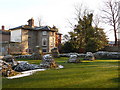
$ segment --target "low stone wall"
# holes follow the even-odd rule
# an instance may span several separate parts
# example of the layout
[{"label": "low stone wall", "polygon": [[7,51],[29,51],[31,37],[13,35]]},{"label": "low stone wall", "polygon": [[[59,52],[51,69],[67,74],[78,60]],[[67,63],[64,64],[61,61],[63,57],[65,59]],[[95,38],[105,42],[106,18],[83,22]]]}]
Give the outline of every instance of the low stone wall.
[{"label": "low stone wall", "polygon": [[[116,59],[120,60],[120,52],[111,52],[103,51],[99,51],[95,53],[93,53],[93,54],[96,60],[97,59]],[[75,55],[73,54],[75,54],[80,58],[85,58],[86,56],[86,54],[80,53],[82,54],[74,53],[67,53],[65,54],[60,54],[60,57],[70,57],[71,54]]]},{"label": "low stone wall", "polygon": [[62,57],[70,57],[70,55],[77,55],[78,57],[85,58],[86,54],[80,53],[82,54],[74,53],[65,53],[63,54],[59,54],[61,58]]},{"label": "low stone wall", "polygon": [[[95,56],[95,59],[120,59],[120,52],[111,52],[103,51],[99,51],[97,52],[92,54]],[[86,56],[86,54],[80,53],[82,54],[74,53],[67,53],[65,54],[59,54],[60,57],[70,57],[70,55],[76,55],[80,58],[85,58]],[[17,55],[19,56],[15,56],[15,58],[22,59],[34,59],[33,55]]]},{"label": "low stone wall", "polygon": [[112,52],[102,51],[98,51],[100,52],[96,52],[94,55],[96,59],[119,59],[120,61],[120,52]]},{"label": "low stone wall", "polygon": [[31,55],[19,55],[17,56],[13,56],[17,59],[33,59],[33,56]]}]

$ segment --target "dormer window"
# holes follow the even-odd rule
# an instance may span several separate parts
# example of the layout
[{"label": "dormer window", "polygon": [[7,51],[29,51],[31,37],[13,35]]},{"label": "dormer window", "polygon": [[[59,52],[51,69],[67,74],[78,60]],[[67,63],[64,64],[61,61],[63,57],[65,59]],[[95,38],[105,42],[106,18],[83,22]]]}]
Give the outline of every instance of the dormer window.
[{"label": "dormer window", "polygon": [[43,31],[42,34],[43,35],[47,35],[47,31]]}]

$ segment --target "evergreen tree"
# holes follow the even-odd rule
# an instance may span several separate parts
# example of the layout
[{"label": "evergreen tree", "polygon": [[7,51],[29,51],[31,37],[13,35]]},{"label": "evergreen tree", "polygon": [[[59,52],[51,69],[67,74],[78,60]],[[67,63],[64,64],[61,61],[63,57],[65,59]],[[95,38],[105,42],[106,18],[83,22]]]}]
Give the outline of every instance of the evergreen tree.
[{"label": "evergreen tree", "polygon": [[103,48],[107,43],[106,35],[105,34],[103,30],[103,29],[97,27],[93,27],[92,24],[93,19],[93,15],[91,12],[90,14],[84,15],[84,16],[83,18],[79,18],[78,25],[76,25],[74,30],[72,31],[74,32],[69,32],[71,38],[70,41],[72,45],[73,45],[75,50],[77,51],[75,52],[79,52],[79,51],[81,48],[85,50],[85,52],[89,52],[87,51],[93,52],[97,51]]}]

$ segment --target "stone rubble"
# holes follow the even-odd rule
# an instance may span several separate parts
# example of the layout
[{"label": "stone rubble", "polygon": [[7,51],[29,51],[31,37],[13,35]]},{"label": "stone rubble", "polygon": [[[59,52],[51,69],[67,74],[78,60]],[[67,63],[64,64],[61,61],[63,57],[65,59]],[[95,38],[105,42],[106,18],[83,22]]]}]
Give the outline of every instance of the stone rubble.
[{"label": "stone rubble", "polygon": [[73,54],[75,55],[70,55],[70,57],[68,61],[70,63],[79,63],[80,61],[77,55]]},{"label": "stone rubble", "polygon": [[57,65],[55,61],[53,58],[50,54],[47,54],[43,56],[43,59],[41,63],[40,64],[41,67],[46,68],[57,68],[58,67],[58,63]]},{"label": "stone rubble", "polygon": [[1,73],[3,77],[7,77],[14,76],[18,74],[20,74],[20,73],[13,70],[11,65],[8,63],[2,60],[0,60],[0,68],[1,66],[0,71],[0,75]]},{"label": "stone rubble", "polygon": [[85,60],[92,60],[90,61],[95,60],[95,58],[92,52],[87,52],[85,58]]},{"label": "stone rubble", "polygon": [[22,72],[29,72],[33,73],[34,71],[37,72],[35,71],[40,71],[44,69],[51,68],[59,69],[61,68],[65,68],[61,65],[56,64],[55,60],[53,59],[51,55],[47,54],[48,55],[44,55],[43,58],[42,63],[41,61],[40,65],[32,64],[30,64],[26,61],[16,61],[14,57],[12,55],[8,55],[1,58],[0,63],[0,75],[1,73],[3,77],[7,77],[16,78],[30,75],[32,74],[28,73],[30,74],[24,73]]},{"label": "stone rubble", "polygon": [[1,59],[4,61],[9,64],[13,67],[17,65],[18,63],[19,62],[15,61],[15,59],[12,55],[9,55],[5,56]]},{"label": "stone rubble", "polygon": [[59,56],[59,52],[57,47],[56,47],[54,48],[52,48],[51,53],[52,51],[52,56],[55,58],[61,57]]},{"label": "stone rubble", "polygon": [[18,64],[14,69],[15,71],[19,72],[31,70],[37,69],[41,69],[40,65],[32,64],[30,64],[26,62],[22,62]]}]

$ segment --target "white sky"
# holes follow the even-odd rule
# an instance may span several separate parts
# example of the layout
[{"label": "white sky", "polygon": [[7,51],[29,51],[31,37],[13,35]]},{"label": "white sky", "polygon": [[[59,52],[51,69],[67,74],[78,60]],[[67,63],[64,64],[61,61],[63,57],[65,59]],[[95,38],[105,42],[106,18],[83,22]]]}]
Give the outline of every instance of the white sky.
[{"label": "white sky", "polygon": [[[7,29],[27,24],[27,20],[33,17],[35,20],[35,25],[39,25],[37,23],[37,18],[40,17],[41,17],[42,21],[43,21],[43,25],[47,25],[52,27],[53,25],[57,26],[59,30],[63,35],[70,31],[69,24],[67,20],[67,19],[72,20],[70,19],[75,18],[75,10],[74,8],[75,4],[79,4],[82,3],[86,5],[88,7],[93,10],[97,13],[98,13],[98,8],[99,10],[100,6],[104,0],[0,0],[0,26],[4,25],[6,28]],[[114,40],[113,34],[111,33],[112,34],[107,33],[107,35],[109,35],[110,40]],[[108,29],[109,28],[105,29],[108,30]]]}]

